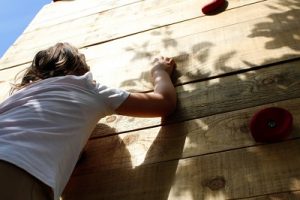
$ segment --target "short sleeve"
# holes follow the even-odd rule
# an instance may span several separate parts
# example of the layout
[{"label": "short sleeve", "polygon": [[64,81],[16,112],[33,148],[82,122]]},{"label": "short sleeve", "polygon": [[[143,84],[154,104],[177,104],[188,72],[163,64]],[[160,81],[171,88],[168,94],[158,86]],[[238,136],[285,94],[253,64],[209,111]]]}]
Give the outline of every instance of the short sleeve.
[{"label": "short sleeve", "polygon": [[113,113],[114,113],[117,108],[128,98],[129,94],[129,92],[125,91],[126,90],[112,88],[108,87],[108,86],[97,83],[96,82],[95,87],[96,91],[99,96],[100,99],[105,102],[105,105],[107,105],[109,110]]},{"label": "short sleeve", "polygon": [[93,76],[91,72],[89,72],[84,75],[84,77],[87,81],[88,84],[96,94],[99,103],[106,106],[107,107],[103,109],[107,111],[107,114],[111,114],[115,113],[115,111],[128,97],[130,93],[122,89],[112,88],[109,87],[105,85],[98,83],[97,83],[93,80]]}]

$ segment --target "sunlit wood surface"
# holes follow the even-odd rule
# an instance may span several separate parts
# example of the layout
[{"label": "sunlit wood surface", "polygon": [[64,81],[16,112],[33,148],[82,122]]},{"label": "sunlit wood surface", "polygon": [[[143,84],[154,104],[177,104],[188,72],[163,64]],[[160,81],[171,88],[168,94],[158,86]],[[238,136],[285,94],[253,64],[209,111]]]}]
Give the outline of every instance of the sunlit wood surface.
[{"label": "sunlit wood surface", "polygon": [[[178,64],[176,72],[173,77],[178,96],[178,107],[175,113],[166,119],[156,118],[146,119],[112,115],[100,120],[63,194],[63,200],[113,200],[117,199],[132,200],[223,200],[227,199],[264,200],[300,200],[300,21],[300,0],[229,0],[225,10],[214,15],[205,16],[200,10],[208,1],[204,0],[75,0],[55,2],[45,6],[21,35],[0,60],[0,100],[7,98],[9,88],[17,73],[27,67],[37,51],[62,40],[78,46],[85,55],[96,80],[112,87],[120,87],[130,91],[151,91],[153,87],[149,74],[151,59],[160,55],[173,57]],[[249,122],[254,113],[265,107],[277,106],[289,110],[294,118],[294,125],[291,137],[283,142],[269,144],[256,143],[250,135]]]}]

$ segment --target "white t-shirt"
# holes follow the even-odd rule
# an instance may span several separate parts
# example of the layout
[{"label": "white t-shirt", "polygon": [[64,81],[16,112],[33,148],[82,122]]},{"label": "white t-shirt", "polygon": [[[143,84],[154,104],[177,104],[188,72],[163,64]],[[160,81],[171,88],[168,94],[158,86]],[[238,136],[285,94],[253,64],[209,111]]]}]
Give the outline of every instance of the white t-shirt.
[{"label": "white t-shirt", "polygon": [[0,104],[0,160],[4,160],[13,164],[25,170],[46,184],[53,188],[55,199],[58,199],[64,188],[74,168],[79,156],[91,133],[100,118],[113,113],[118,106],[128,97],[129,93],[119,89],[111,89],[103,85],[93,83],[92,74],[89,72],[82,76],[66,75],[68,76],[50,78],[32,84],[20,90]]}]

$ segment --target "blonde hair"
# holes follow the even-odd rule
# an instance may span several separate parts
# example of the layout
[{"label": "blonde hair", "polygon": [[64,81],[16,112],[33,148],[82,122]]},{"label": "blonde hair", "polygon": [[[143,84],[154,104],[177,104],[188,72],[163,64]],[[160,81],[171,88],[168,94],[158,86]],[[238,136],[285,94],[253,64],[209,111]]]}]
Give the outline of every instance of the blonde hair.
[{"label": "blonde hair", "polygon": [[25,87],[33,82],[53,77],[69,75],[74,75],[79,76],[84,74],[90,70],[90,69],[85,60],[85,56],[79,52],[77,48],[73,46],[68,43],[58,43],[54,46],[47,48],[49,49],[39,51],[35,56],[30,66],[26,69],[25,73],[22,78],[20,84],[16,84],[11,88],[10,94],[19,89]]}]

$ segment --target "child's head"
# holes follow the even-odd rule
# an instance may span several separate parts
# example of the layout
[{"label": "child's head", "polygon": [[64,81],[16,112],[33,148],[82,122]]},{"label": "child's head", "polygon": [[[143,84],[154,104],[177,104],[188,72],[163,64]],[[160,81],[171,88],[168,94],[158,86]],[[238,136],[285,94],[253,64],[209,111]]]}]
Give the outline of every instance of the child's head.
[{"label": "child's head", "polygon": [[19,88],[26,86],[32,82],[33,82],[53,77],[69,75],[75,75],[79,76],[84,74],[90,70],[85,60],[85,56],[77,51],[78,49],[67,43],[58,43],[54,46],[47,48],[49,49],[39,51],[35,56],[30,67],[26,71],[19,85],[16,86]]},{"label": "child's head", "polygon": [[78,49],[67,43],[58,43],[54,46],[47,48],[49,49],[39,51],[35,56],[32,63],[24,77],[22,81],[28,82],[45,79],[58,76],[75,75],[79,76],[84,74],[89,71],[89,67],[86,63],[84,55],[78,52]]}]

